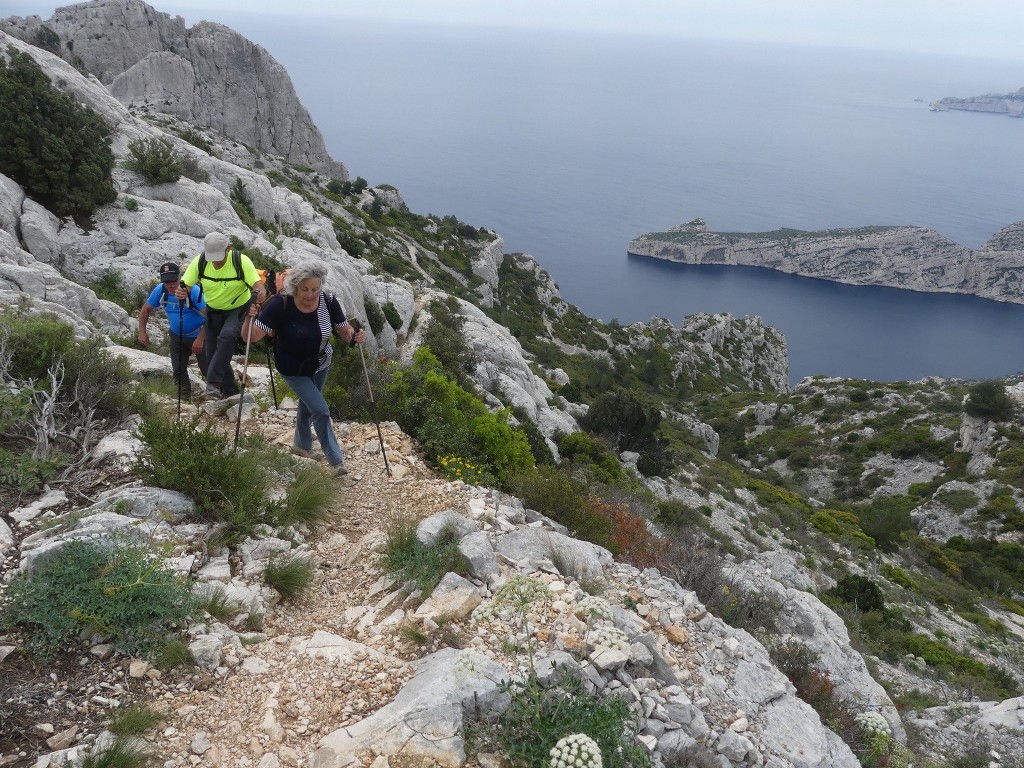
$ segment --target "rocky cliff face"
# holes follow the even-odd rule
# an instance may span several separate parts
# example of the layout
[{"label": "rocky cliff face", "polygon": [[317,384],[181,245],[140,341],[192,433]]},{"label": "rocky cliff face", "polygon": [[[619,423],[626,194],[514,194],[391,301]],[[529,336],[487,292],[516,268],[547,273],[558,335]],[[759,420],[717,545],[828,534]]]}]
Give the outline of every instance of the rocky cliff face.
[{"label": "rocky cliff face", "polygon": [[959,110],[1003,114],[1018,118],[1024,117],[1024,87],[1015,92],[1007,94],[989,94],[967,98],[947,97],[934,102],[930,107],[934,111]]},{"label": "rocky cliff face", "polygon": [[95,0],[58,8],[50,20],[12,18],[0,24],[0,29],[27,41],[37,40],[43,26],[54,32],[59,40],[55,52],[81,69],[98,77],[125,106],[167,113],[190,123],[206,126],[257,149],[285,158],[289,163],[307,165],[331,177],[348,178],[344,165],[330,158],[321,133],[298,98],[287,72],[266,50],[223,25],[202,22],[187,30],[183,19],[159,12],[140,0]]},{"label": "rocky cliff face", "polygon": [[790,229],[761,233],[711,233],[702,219],[696,219],[669,231],[644,234],[630,243],[627,251],[631,254],[690,264],[717,264],[765,267],[788,273],[858,285],[879,285],[919,291],[961,293],[1015,303],[1024,303],[1024,256],[1017,229],[1007,228],[1005,236],[991,239],[983,249],[975,251],[952,241],[927,228],[911,226],[840,229],[812,232]]}]

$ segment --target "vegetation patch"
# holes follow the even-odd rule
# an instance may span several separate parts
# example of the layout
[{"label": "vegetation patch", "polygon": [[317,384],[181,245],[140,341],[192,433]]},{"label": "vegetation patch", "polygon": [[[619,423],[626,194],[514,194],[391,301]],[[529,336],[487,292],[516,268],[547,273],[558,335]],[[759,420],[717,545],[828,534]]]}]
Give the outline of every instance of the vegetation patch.
[{"label": "vegetation patch", "polygon": [[169,633],[181,627],[194,606],[188,586],[175,574],[163,566],[161,558],[147,549],[126,541],[77,541],[70,542],[13,580],[9,586],[6,602],[0,610],[0,629],[21,628],[33,653],[46,661],[75,642],[82,632],[111,637],[111,642],[128,654],[145,656],[159,648]]}]

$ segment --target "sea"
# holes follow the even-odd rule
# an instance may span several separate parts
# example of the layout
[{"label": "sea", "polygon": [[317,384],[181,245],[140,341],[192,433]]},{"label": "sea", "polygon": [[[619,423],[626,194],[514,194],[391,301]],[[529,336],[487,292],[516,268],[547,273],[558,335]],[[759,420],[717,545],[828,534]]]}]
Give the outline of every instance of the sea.
[{"label": "sea", "polygon": [[869,50],[648,36],[413,25],[332,20],[316,26],[251,15],[230,24],[265,47],[286,67],[332,152],[356,176],[397,187],[413,212],[446,215],[499,232],[509,252],[529,252],[553,275],[565,299],[595,317],[627,323],[663,316],[675,323],[698,311],[760,316],[787,337],[791,381],[818,374],[891,381],[937,376],[984,380],[1024,371],[1024,307],[970,297],[842,285],[754,268],[675,265],[627,255],[630,239],[701,217],[711,230],[739,232],[910,224],[927,226],[961,244],[979,248],[996,230],[1024,218],[1024,121],[1000,115],[931,111],[928,104],[943,97],[1013,92],[1024,86],[1024,62]]}]

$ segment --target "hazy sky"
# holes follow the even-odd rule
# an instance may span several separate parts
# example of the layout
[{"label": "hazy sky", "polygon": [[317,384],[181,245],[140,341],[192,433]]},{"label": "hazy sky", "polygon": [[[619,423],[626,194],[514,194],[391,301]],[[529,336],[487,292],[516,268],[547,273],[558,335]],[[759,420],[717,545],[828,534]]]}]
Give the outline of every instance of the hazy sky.
[{"label": "hazy sky", "polygon": [[[594,31],[614,31],[803,43],[1002,58],[1024,59],[1024,0],[384,0],[303,0],[294,3],[277,0],[156,0],[150,4],[160,11],[184,16],[189,26],[204,18],[231,26],[238,14],[282,15],[291,21],[326,17],[467,25],[480,24]],[[47,19],[57,5],[41,4],[36,0],[0,0],[0,15],[37,13]]]}]

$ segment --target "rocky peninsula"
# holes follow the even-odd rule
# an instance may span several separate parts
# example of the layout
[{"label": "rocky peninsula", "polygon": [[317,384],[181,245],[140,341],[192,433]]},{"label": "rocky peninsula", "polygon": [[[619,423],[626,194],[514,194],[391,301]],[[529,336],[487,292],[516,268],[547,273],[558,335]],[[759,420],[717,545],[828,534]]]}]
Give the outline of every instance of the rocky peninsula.
[{"label": "rocky peninsula", "polygon": [[689,264],[716,264],[764,267],[787,273],[856,285],[874,285],[929,292],[961,293],[1012,303],[1024,303],[1024,223],[1011,224],[993,235],[981,248],[974,250],[956,243],[929,228],[917,226],[873,226],[812,231],[785,228],[761,233],[722,233],[709,231],[704,220],[697,218],[669,230],[644,234],[630,242],[627,253]]},{"label": "rocky peninsula", "polygon": [[1024,117],[1024,87],[1015,92],[1006,94],[986,94],[967,98],[947,97],[932,103],[929,107],[934,111],[942,111],[957,110],[1003,114],[1018,118]]}]

